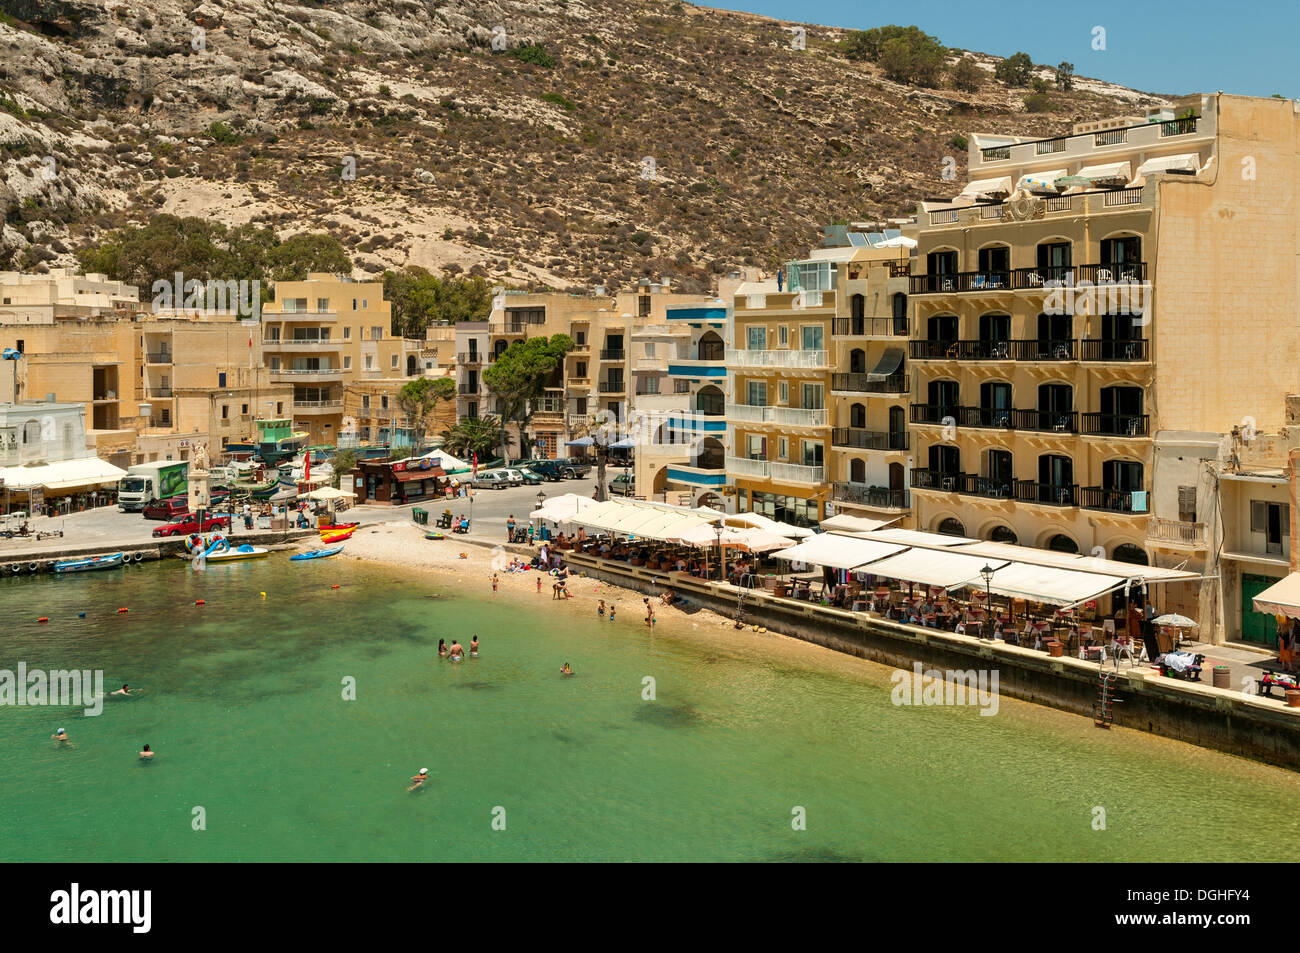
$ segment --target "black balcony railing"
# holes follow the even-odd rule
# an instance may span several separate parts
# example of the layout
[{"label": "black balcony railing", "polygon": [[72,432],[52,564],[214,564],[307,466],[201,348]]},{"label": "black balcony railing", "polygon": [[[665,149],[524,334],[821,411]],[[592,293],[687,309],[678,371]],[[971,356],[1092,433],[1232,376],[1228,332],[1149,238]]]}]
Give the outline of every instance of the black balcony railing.
[{"label": "black balcony railing", "polygon": [[598,385],[598,393],[625,393],[627,384],[621,380],[615,380],[613,381],[601,381]]},{"label": "black balcony railing", "polygon": [[1082,433],[1086,435],[1100,435],[1126,437],[1149,437],[1149,414],[1113,414],[1088,412],[1082,414]]},{"label": "black balcony railing", "polygon": [[1079,412],[1073,411],[1026,409],[1010,410],[1010,425],[1012,429],[1067,434],[1077,434],[1079,425]]},{"label": "black balcony railing", "polygon": [[990,360],[1044,361],[1068,361],[1078,359],[1078,342],[1073,339],[996,339],[932,340],[926,339],[909,341],[911,358],[918,360],[952,360],[967,361]]},{"label": "black balcony railing", "polygon": [[604,361],[620,361],[625,359],[626,351],[621,348],[606,348],[600,350],[600,359]]},{"label": "black balcony railing", "polygon": [[1079,283],[1085,281],[1095,285],[1105,285],[1146,282],[1146,262],[1131,262],[1122,264],[1106,263],[1068,266],[1032,267],[1005,270],[992,270],[912,275],[909,280],[909,291],[914,294],[984,292],[1027,290],[1049,290],[1052,283],[1063,287],[1078,287]]},{"label": "black balcony railing", "polygon": [[832,319],[832,336],[895,336],[904,337],[908,334],[907,320],[903,317],[849,317]]},{"label": "black balcony railing", "polygon": [[148,353],[146,359],[148,363],[155,364],[170,364],[172,360],[171,352],[166,351],[160,352],[152,352]]},{"label": "black balcony railing", "polygon": [[1079,415],[1078,411],[1064,411],[933,404],[912,404],[909,411],[911,422],[915,424],[946,425],[968,428],[1008,429],[1070,434],[1079,433]]},{"label": "black balcony railing", "polygon": [[897,394],[907,393],[908,387],[905,372],[901,370],[882,378],[866,373],[832,373],[832,391]]},{"label": "black balcony railing", "polygon": [[837,501],[862,505],[885,509],[904,509],[910,505],[907,491],[903,489],[891,489],[887,487],[850,482],[834,482],[832,486],[832,499]]},{"label": "black balcony railing", "polygon": [[484,354],[477,352],[465,352],[457,354],[457,363],[464,365],[478,365],[482,363],[484,359]]},{"label": "black balcony railing", "polygon": [[1079,502],[1079,488],[1077,483],[1045,483],[1029,480],[1017,480],[1012,484],[1015,501],[1056,506],[1077,506]]},{"label": "black balcony railing", "polygon": [[1085,361],[1142,362],[1148,360],[1148,341],[1144,339],[1125,340],[1121,339],[1084,339],[1080,342],[1081,348],[1081,359]]},{"label": "black balcony railing", "polygon": [[1144,514],[1149,512],[1149,497],[1143,496],[1140,501],[1135,501],[1134,490],[1118,490],[1099,487],[1084,487],[1081,492],[1081,504],[1083,508],[1113,512]]},{"label": "black balcony railing", "polygon": [[907,450],[909,444],[907,432],[885,432],[873,431],[857,428],[832,428],[832,446],[869,450],[902,451]]}]

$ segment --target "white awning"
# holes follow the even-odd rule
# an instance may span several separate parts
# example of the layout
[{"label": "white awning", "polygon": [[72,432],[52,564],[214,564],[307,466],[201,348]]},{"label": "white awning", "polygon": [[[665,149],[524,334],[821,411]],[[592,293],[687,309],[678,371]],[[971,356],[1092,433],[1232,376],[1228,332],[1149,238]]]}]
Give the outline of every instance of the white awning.
[{"label": "white awning", "polygon": [[962,552],[988,557],[1060,568],[1143,580],[1147,582],[1189,580],[1197,577],[1197,573],[1169,568],[1135,564],[1115,560],[989,541],[981,541],[962,547]]},{"label": "white awning", "polygon": [[0,468],[0,478],[6,488],[24,490],[39,487],[49,490],[60,490],[83,487],[91,487],[117,483],[127,472],[97,457],[90,457],[81,459],[27,466]]},{"label": "white awning", "polygon": [[1012,191],[1012,179],[1008,176],[990,179],[970,181],[963,189],[961,195],[968,196],[991,196],[996,194],[1009,195]]},{"label": "white awning", "polygon": [[791,545],[788,538],[756,528],[724,527],[720,537],[715,526],[707,523],[702,523],[675,533],[669,541],[704,548],[712,547],[719,543],[725,548],[740,548],[755,553],[782,549]]},{"label": "white awning", "polygon": [[1131,163],[1125,161],[1081,168],[1077,174],[1078,176],[1089,179],[1094,182],[1098,181],[1121,180],[1126,183],[1130,180]]},{"label": "white awning", "polygon": [[1138,167],[1137,176],[1141,177],[1154,172],[1171,171],[1181,171],[1196,174],[1200,169],[1200,162],[1199,155],[1195,153],[1189,153],[1148,159]]},{"label": "white awning", "polygon": [[814,531],[804,527],[799,527],[777,521],[757,513],[746,512],[724,515],[724,521],[729,526],[746,526],[755,528],[787,538],[800,539],[813,535]]},{"label": "white awning", "polygon": [[983,585],[980,571],[987,564],[996,570],[1008,565],[1005,561],[995,560],[991,561],[978,557],[947,551],[917,548],[881,560],[864,567],[863,571],[877,575],[909,582],[952,589],[969,583]]},{"label": "white awning", "polygon": [[909,546],[950,547],[977,542],[970,538],[905,529],[883,529],[871,533],[869,538],[876,540]]},{"label": "white awning", "polygon": [[581,511],[599,504],[586,495],[567,493],[560,496],[548,499],[540,507],[529,514],[530,518],[546,520],[554,522],[565,522],[570,521]]},{"label": "white awning", "polygon": [[829,531],[837,531],[851,533],[864,533],[878,530],[898,521],[899,517],[888,519],[876,519],[845,514],[839,514],[822,521],[820,525],[822,529]]},{"label": "white awning", "polygon": [[1300,618],[1300,573],[1291,573],[1252,598],[1253,606],[1256,611],[1296,618]]},{"label": "white awning", "polygon": [[[1026,563],[1012,563],[996,571],[988,588],[1000,595],[1024,598],[1032,601],[1060,605],[1068,605],[1092,599],[1124,584],[1125,577],[1075,571]],[[982,589],[985,584],[981,578],[969,583]]]},{"label": "white awning", "polygon": [[833,533],[824,533],[812,536],[792,547],[773,553],[777,558],[845,570],[852,569],[902,551],[907,547]]},{"label": "white awning", "polygon": [[1055,180],[1069,174],[1067,169],[1058,169],[1049,171],[1029,173],[1021,176],[1018,183],[1018,189],[1030,191],[1055,191]]},{"label": "white awning", "polygon": [[332,501],[347,498],[354,498],[357,494],[353,492],[343,490],[332,487],[324,487],[314,490],[304,495],[304,499],[309,499],[317,501]]}]

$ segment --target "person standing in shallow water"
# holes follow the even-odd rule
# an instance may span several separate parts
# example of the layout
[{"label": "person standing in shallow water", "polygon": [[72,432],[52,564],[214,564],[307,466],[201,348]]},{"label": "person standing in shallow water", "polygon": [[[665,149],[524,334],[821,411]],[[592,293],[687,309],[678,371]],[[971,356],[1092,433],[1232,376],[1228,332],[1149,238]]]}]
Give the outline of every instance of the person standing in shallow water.
[{"label": "person standing in shallow water", "polygon": [[499,580],[498,574],[494,572],[492,579],[492,589],[494,597],[498,590]]},{"label": "person standing in shallow water", "polygon": [[152,761],[154,754],[149,744],[145,744],[139,754],[139,758],[143,761]]}]

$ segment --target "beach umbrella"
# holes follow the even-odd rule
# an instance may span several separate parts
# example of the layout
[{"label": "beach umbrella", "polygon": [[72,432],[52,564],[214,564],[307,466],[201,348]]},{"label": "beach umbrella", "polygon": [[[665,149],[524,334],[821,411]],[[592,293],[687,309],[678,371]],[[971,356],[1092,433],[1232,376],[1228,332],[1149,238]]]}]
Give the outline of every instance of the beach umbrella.
[{"label": "beach umbrella", "polygon": [[1191,628],[1198,627],[1198,623],[1180,614],[1174,613],[1168,613],[1155,618],[1152,624],[1180,628]]}]

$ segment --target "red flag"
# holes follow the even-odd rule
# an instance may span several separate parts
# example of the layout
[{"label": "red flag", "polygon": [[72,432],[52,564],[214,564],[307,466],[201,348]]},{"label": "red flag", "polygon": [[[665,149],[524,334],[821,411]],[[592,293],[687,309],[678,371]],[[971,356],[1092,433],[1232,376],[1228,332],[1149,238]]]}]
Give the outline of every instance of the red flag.
[{"label": "red flag", "polygon": [[472,455],[472,475],[473,479],[477,479],[477,454],[475,451]]},{"label": "red flag", "polygon": [[310,484],[310,476],[311,452],[309,448],[305,454],[304,482]]}]

